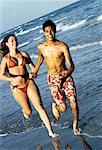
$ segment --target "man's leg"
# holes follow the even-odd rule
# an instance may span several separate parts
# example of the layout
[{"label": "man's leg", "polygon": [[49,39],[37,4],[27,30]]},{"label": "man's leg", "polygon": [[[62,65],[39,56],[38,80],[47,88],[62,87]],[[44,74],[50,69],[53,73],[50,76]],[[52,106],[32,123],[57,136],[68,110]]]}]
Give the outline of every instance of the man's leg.
[{"label": "man's leg", "polygon": [[66,104],[63,102],[64,103],[60,103],[59,105],[55,103],[52,103],[52,110],[54,117],[58,120],[60,117],[60,112],[65,112],[67,107],[66,108]]},{"label": "man's leg", "polygon": [[60,112],[65,112],[66,110],[66,105],[64,101],[63,94],[61,91],[60,87],[61,85],[61,80],[59,75],[55,76],[52,76],[48,74],[47,78],[48,80],[49,87],[52,95],[55,102],[55,103],[52,104],[52,112],[55,118],[58,120],[60,116]]},{"label": "man's leg", "polygon": [[70,105],[72,110],[73,118],[73,131],[75,135],[78,135],[79,133],[78,122],[79,110],[77,105],[77,101],[75,96],[71,96],[70,99]]},{"label": "man's leg", "polygon": [[77,97],[75,85],[72,77],[68,77],[64,83],[63,86],[63,88],[65,92],[66,97],[69,99],[71,110],[72,108],[73,120],[73,131],[75,135],[79,134],[78,122],[79,112],[78,106],[77,103]]},{"label": "man's leg", "polygon": [[53,115],[56,119],[57,121],[60,117],[60,113],[57,108],[57,104],[56,103],[52,103],[52,111]]}]

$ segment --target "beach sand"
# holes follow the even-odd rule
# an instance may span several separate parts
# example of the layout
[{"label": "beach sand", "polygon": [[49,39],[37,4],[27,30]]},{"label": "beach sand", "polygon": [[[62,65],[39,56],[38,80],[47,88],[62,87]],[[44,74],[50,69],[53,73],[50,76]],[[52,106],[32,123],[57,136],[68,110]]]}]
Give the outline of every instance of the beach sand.
[{"label": "beach sand", "polygon": [[[71,128],[54,128],[57,134],[58,132],[59,136],[60,137],[53,139],[48,136],[46,129],[43,127],[44,128],[40,128],[33,131],[27,131],[23,133],[17,134],[15,134],[11,136],[9,135],[2,137],[3,142],[1,146],[1,150],[90,150],[92,149],[90,145],[85,141],[85,137],[81,136],[75,136],[72,131]],[[6,142],[6,146],[5,144]]]}]

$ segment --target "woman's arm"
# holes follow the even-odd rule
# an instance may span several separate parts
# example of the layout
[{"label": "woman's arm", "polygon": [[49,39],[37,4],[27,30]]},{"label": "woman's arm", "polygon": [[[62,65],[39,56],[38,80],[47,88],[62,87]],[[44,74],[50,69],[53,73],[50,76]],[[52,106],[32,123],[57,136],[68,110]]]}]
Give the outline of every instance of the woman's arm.
[{"label": "woman's arm", "polygon": [[44,58],[41,52],[41,50],[42,44],[39,44],[37,48],[38,48],[39,56],[37,60],[36,66],[35,67],[34,72],[37,73],[40,67],[44,60]]},{"label": "woman's arm", "polygon": [[39,54],[39,58],[38,56],[37,62],[35,68],[34,72],[35,71],[37,73],[40,67],[43,62],[44,58],[42,54],[40,52]]},{"label": "woman's arm", "polygon": [[22,52],[22,55],[27,59],[27,63],[31,71],[30,75],[29,73],[30,78],[37,76],[36,75],[35,71],[34,73],[35,68],[34,64],[31,59],[28,53],[24,52]]},{"label": "woman's arm", "polygon": [[1,80],[12,81],[13,78],[12,77],[8,77],[6,74],[7,63],[7,59],[6,56],[4,57],[3,58],[1,62],[0,76],[0,78]]}]

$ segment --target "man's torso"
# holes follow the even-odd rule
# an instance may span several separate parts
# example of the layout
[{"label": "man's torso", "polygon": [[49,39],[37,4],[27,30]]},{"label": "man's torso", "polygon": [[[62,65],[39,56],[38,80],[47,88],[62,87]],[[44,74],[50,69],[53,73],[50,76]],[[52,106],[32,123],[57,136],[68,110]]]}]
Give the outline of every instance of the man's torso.
[{"label": "man's torso", "polygon": [[41,44],[40,45],[40,51],[44,58],[46,62],[48,69],[48,73],[53,75],[55,74],[59,74],[63,71],[66,70],[65,61],[65,57],[62,50],[63,50],[63,47],[64,43],[58,41],[53,45],[49,45],[45,42]]}]

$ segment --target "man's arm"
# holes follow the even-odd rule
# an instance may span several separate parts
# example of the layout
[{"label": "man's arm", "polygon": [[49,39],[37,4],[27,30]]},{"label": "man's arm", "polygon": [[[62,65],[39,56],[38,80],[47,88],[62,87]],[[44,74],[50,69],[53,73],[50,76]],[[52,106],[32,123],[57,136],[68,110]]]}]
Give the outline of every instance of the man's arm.
[{"label": "man's arm", "polygon": [[40,51],[40,43],[38,46],[39,54],[39,56],[37,60],[37,62],[35,67],[34,72],[37,73],[40,67],[44,60],[44,58],[41,52]]},{"label": "man's arm", "polygon": [[39,51],[39,57],[38,57],[36,66],[34,66],[34,64],[31,59],[29,55],[25,52],[22,52],[22,55],[28,59],[28,65],[31,70],[31,73],[29,74],[30,78],[35,77],[39,69],[41,64],[42,64],[43,60],[43,57],[41,53]]},{"label": "man's arm", "polygon": [[68,71],[67,75],[70,76],[74,70],[74,66],[75,67],[72,59],[70,53],[69,48],[65,43],[62,49],[63,53],[64,53],[65,59],[67,63],[68,67]]},{"label": "man's arm", "polygon": [[40,67],[43,62],[44,59],[42,54],[40,53],[38,58],[37,61],[35,68],[35,72],[37,73]]}]

